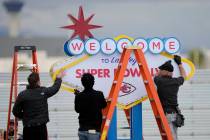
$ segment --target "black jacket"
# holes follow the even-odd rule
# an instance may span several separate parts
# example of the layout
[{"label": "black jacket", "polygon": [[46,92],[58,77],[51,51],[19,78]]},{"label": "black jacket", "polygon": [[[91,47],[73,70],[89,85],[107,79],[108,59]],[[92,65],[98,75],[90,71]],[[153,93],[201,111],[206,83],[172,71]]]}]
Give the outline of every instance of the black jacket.
[{"label": "black jacket", "polygon": [[184,78],[182,77],[175,78],[167,76],[156,76],[154,79],[154,81],[157,87],[157,91],[162,105],[165,112],[170,112],[175,110],[176,106],[178,106],[178,91],[180,86],[183,85],[184,82]]},{"label": "black jacket", "polygon": [[98,131],[99,132],[101,128],[102,120],[102,109],[105,108],[107,104],[106,101],[102,92],[91,89],[89,90],[84,90],[83,92],[76,94],[75,101],[75,110],[78,114],[79,112],[79,122],[80,126],[79,130],[82,131],[86,131],[90,129],[94,129]]},{"label": "black jacket", "polygon": [[59,78],[57,78],[54,83],[53,86],[47,88],[45,87],[39,87],[32,89],[27,89],[19,93],[13,108],[13,112],[14,116],[20,119],[22,119],[24,127],[25,126],[35,126],[41,124],[45,124],[50,121],[49,120],[48,106],[47,99],[52,96],[56,94],[59,90],[61,85],[62,80]]}]

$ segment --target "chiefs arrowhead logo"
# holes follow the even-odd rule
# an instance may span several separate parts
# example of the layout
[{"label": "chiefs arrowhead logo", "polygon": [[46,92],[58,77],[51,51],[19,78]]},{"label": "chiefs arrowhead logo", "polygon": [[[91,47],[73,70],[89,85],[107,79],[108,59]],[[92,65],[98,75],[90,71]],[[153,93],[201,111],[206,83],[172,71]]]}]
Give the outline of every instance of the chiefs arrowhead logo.
[{"label": "chiefs arrowhead logo", "polygon": [[136,90],[136,87],[130,84],[131,83],[122,82],[122,85],[120,91],[121,91],[119,97],[120,97],[130,94]]}]

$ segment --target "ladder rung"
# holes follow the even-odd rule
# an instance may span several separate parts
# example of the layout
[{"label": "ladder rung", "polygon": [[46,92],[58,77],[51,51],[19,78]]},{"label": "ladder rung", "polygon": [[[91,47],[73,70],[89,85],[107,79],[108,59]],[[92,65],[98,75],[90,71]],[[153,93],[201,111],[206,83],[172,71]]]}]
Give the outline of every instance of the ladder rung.
[{"label": "ladder rung", "polygon": [[166,133],[161,133],[161,136],[166,136]]},{"label": "ladder rung", "polygon": [[106,119],[106,116],[103,116],[102,119]]},{"label": "ladder rung", "polygon": [[36,49],[36,47],[34,46],[15,46],[15,50],[16,52],[22,50],[28,50],[35,51]]},{"label": "ladder rung", "polygon": [[114,82],[113,80],[113,84],[116,84],[117,83],[116,79]]},{"label": "ladder rung", "polygon": [[18,67],[25,67],[23,66],[32,67],[36,67],[38,65],[36,64],[17,64]]},{"label": "ladder rung", "polygon": [[22,86],[28,85],[28,82],[18,82],[17,85]]},{"label": "ladder rung", "polygon": [[129,125],[128,127],[122,127],[119,129],[130,129]]},{"label": "ladder rung", "polygon": [[37,66],[36,64],[18,64],[17,66],[17,70],[31,70]]},{"label": "ladder rung", "polygon": [[147,84],[149,83],[148,80],[144,80],[144,83]]},{"label": "ladder rung", "polygon": [[109,126],[111,121],[112,120],[107,119],[105,122],[105,126]]},{"label": "ladder rung", "polygon": [[156,119],[160,119],[160,116],[155,116]]},{"label": "ladder rung", "polygon": [[105,101],[110,102],[112,101],[112,98],[110,98]]}]

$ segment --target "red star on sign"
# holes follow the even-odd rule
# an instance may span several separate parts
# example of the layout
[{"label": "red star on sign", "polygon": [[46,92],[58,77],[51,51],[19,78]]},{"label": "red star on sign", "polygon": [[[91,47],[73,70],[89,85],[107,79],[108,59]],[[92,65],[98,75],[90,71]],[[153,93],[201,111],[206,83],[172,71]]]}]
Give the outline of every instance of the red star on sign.
[{"label": "red star on sign", "polygon": [[71,37],[71,39],[77,36],[77,35],[83,40],[85,40],[85,36],[90,37],[88,38],[93,38],[93,36],[89,30],[97,28],[101,28],[103,26],[89,24],[90,20],[93,18],[94,14],[93,14],[89,17],[86,19],[85,20],[84,15],[82,7],[80,5],[79,10],[79,12],[78,19],[77,19],[73,16],[70,14],[68,14],[68,16],[72,21],[75,24],[71,25],[70,25],[62,27],[63,28],[70,30],[74,30],[74,32]]}]

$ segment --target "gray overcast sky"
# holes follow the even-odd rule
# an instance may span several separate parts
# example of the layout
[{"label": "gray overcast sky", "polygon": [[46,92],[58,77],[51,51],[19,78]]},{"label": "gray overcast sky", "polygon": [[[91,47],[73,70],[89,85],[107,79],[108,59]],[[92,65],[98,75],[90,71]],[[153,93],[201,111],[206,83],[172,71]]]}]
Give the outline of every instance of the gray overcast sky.
[{"label": "gray overcast sky", "polygon": [[[176,36],[181,42],[183,48],[188,49],[191,47],[210,47],[210,0],[103,0],[105,1],[99,0],[25,0],[25,5],[21,13],[21,36],[27,37],[40,36],[61,36],[68,37],[70,32],[58,27],[65,25],[72,24],[66,14],[71,13],[77,17],[78,13],[78,9],[80,5],[83,6],[85,17],[89,16],[95,12],[95,16],[90,23],[104,26],[100,29],[92,30],[93,35],[100,39],[106,37],[114,37],[120,34],[125,34],[134,37],[142,37],[146,38],[157,37],[167,37]],[[8,18],[4,8],[0,7],[0,32],[1,36],[5,35],[7,30]],[[0,1],[2,4],[3,0]]]}]

